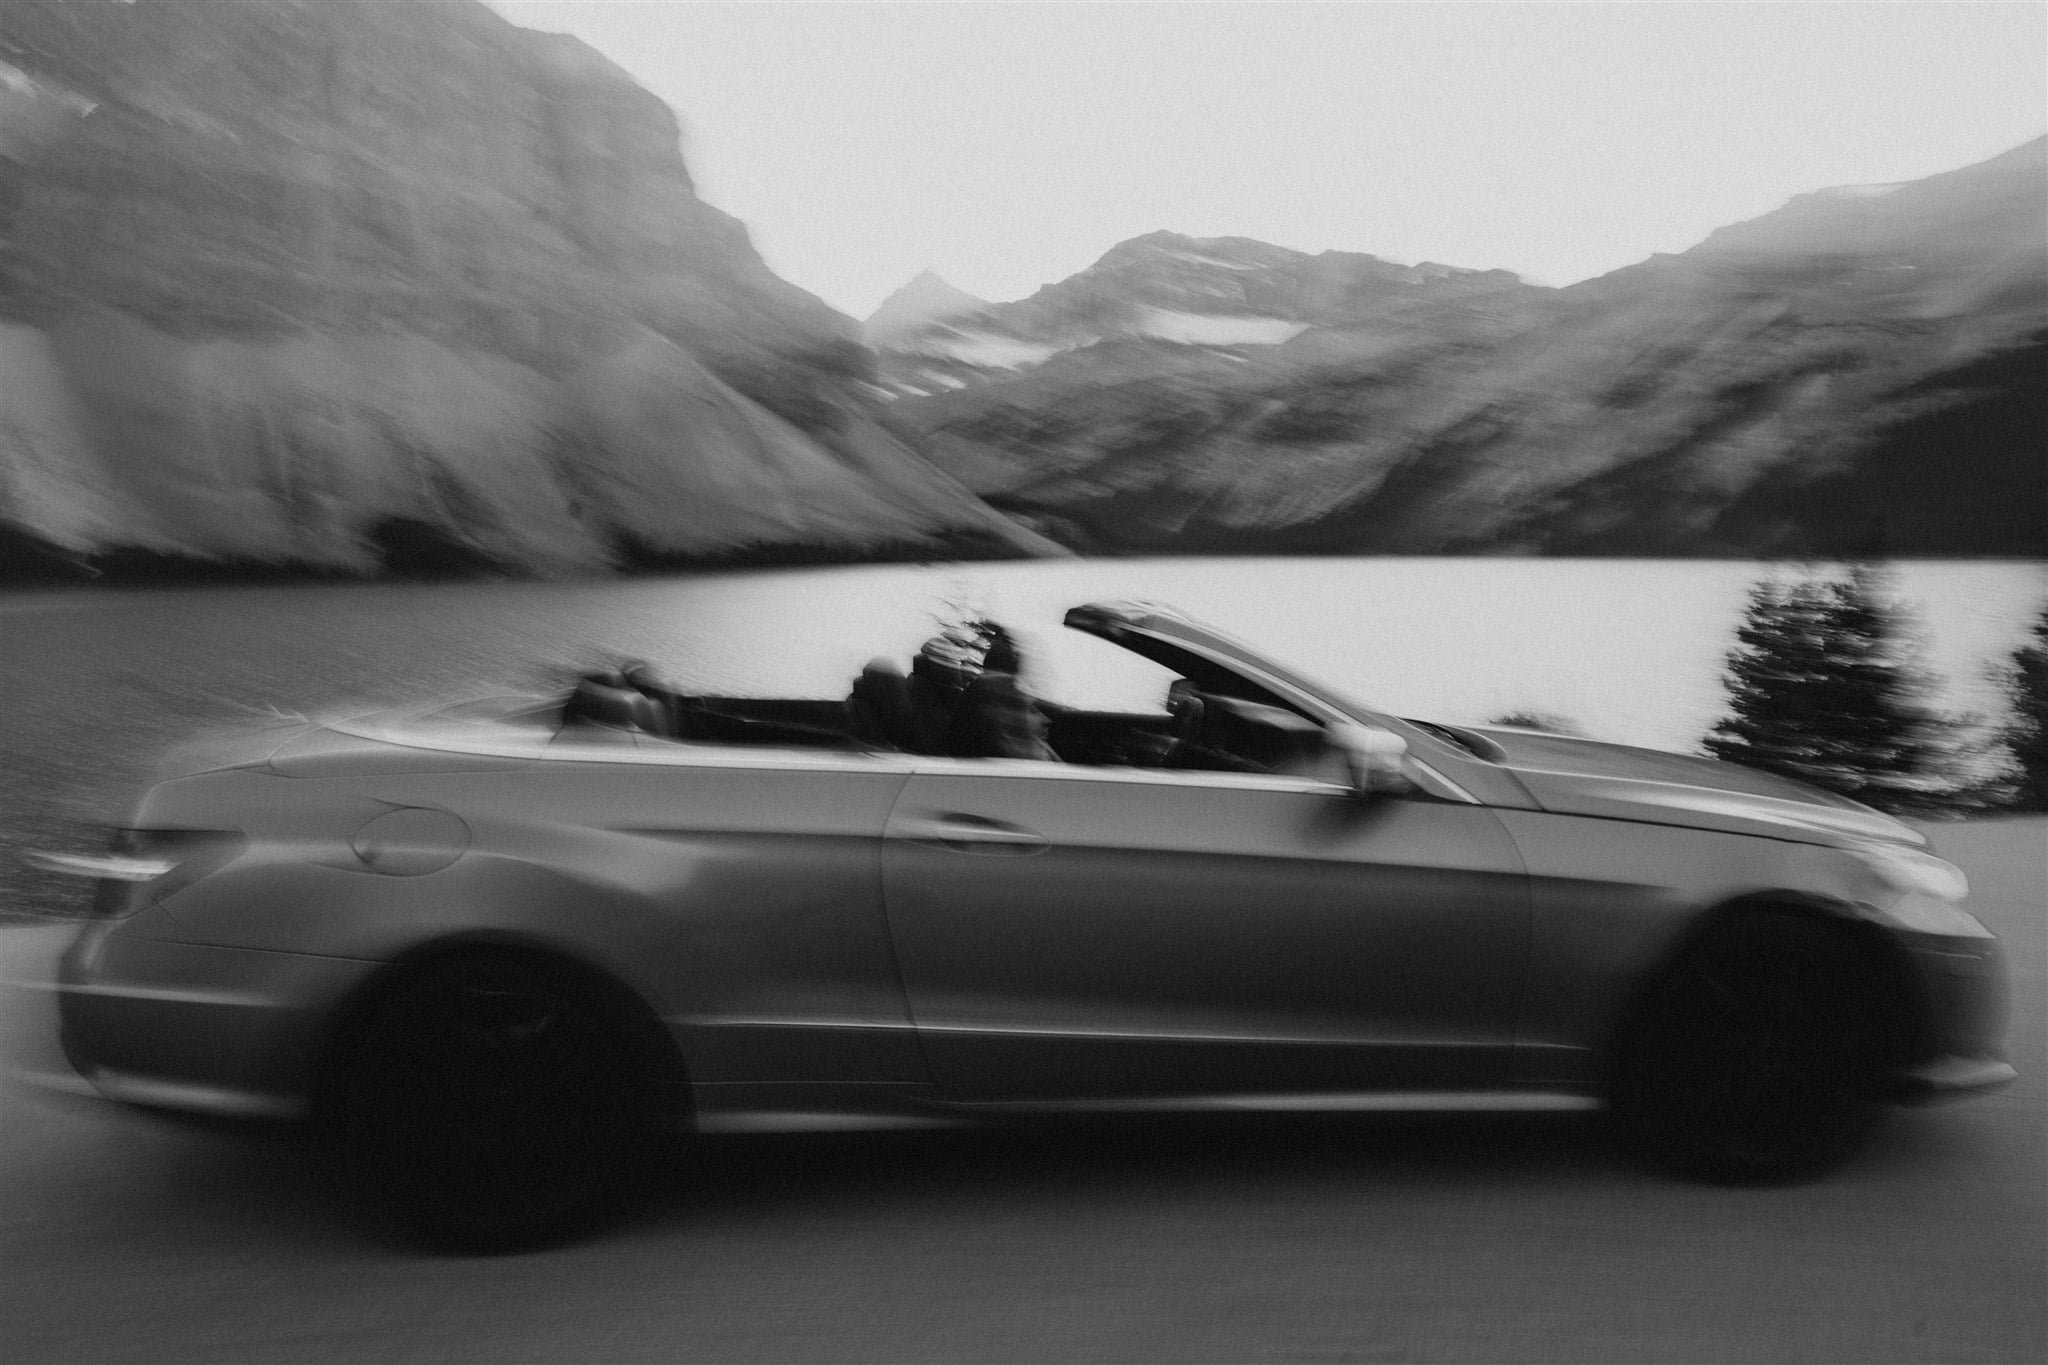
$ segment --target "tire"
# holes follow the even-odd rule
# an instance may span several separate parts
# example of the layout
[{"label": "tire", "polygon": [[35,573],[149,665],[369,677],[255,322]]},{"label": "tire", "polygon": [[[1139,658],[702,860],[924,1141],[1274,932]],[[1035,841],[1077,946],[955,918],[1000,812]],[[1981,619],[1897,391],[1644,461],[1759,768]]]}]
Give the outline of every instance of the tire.
[{"label": "tire", "polygon": [[1611,1100],[1622,1138],[1635,1153],[1678,1174],[1724,1183],[1775,1184],[1815,1177],[1850,1157],[1872,1133],[1882,1112],[1881,1089],[1894,1050],[1890,1019],[1875,979],[1853,942],[1826,923],[1787,913],[1756,913],[1721,926],[1684,952],[1644,995],[1618,1041]]},{"label": "tire", "polygon": [[331,1119],[351,1170],[387,1201],[405,1229],[432,1249],[470,1253],[500,1252],[549,1243],[584,1229],[610,1210],[651,1129],[651,1104],[624,1030],[616,1024],[599,990],[571,970],[523,954],[489,949],[434,962],[397,981],[376,1001],[338,1068]]}]

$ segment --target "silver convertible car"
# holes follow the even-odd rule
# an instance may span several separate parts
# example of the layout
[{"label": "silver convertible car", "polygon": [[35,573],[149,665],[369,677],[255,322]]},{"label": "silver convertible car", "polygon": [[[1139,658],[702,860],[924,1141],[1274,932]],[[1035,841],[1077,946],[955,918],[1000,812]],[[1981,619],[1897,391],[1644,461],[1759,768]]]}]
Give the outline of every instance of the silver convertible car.
[{"label": "silver convertible car", "polygon": [[1163,606],[1109,602],[1072,609],[1064,624],[1143,657],[1169,685],[1151,709],[1087,711],[1030,698],[1003,633],[908,667],[877,659],[840,699],[767,700],[685,694],[641,668],[587,675],[569,693],[262,731],[187,749],[100,856],[44,860],[98,880],[94,913],[63,960],[56,995],[67,1057],[106,1096],[160,1107],[316,1120],[426,1235],[479,1247],[559,1234],[604,1205],[649,1135],[961,1123],[1059,1111],[1610,1108],[1617,1132],[1663,1166],[1714,1179],[1773,1182],[1816,1173],[1850,1152],[1886,1103],[2003,1084],[2003,966],[1995,939],[1962,908],[1966,882],[1911,829],[1871,809],[1768,774],[1692,757],[1517,730],[1422,723],[1374,712]]}]

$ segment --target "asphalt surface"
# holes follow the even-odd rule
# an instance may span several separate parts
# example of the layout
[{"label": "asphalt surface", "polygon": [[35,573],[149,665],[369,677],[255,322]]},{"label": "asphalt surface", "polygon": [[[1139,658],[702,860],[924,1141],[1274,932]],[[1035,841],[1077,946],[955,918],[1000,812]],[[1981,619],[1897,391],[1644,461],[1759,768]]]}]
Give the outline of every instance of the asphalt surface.
[{"label": "asphalt surface", "polygon": [[[1868,1154],[1823,1182],[1773,1191],[1695,1187],[1634,1170],[1608,1155],[1592,1117],[1294,1119],[1096,1124],[1011,1131],[731,1139],[678,1150],[675,1171],[640,1191],[625,1222],[579,1245],[484,1260],[422,1257],[395,1240],[292,1140],[192,1124],[9,1082],[0,1100],[0,1354],[8,1362],[682,1361],[2025,1361],[2048,1359],[2048,1064],[2042,971],[2048,938],[2048,820],[1935,826],[1938,845],[1972,875],[1978,913],[2005,937],[2015,962],[2014,1088],[1964,1104],[1901,1112]],[[50,1059],[38,996],[15,992],[0,1027],[16,1060]],[[0,929],[0,975],[34,976],[55,946],[51,928]]]}]

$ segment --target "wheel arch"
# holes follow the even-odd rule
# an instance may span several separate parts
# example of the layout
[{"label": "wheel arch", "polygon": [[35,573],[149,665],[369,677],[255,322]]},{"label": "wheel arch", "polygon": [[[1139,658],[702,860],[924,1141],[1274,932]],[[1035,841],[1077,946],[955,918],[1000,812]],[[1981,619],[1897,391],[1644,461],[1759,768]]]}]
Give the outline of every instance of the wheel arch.
[{"label": "wheel arch", "polygon": [[329,1013],[316,1046],[309,1090],[310,1113],[317,1126],[331,1128],[340,1071],[379,1004],[395,986],[425,970],[468,954],[515,954],[571,975],[585,987],[629,1045],[657,1123],[689,1123],[694,1117],[687,1065],[679,1047],[645,997],[614,972],[570,946],[536,935],[501,929],[473,929],[441,936],[413,945],[359,982]]},{"label": "wheel arch", "polygon": [[1892,1041],[1894,1068],[1919,1059],[1927,1050],[1930,1025],[1930,1008],[1905,950],[1892,936],[1851,904],[1815,893],[1792,890],[1775,890],[1743,894],[1720,902],[1699,913],[1664,949],[1655,962],[1628,986],[1604,1030],[1601,1053],[1602,1088],[1609,1091],[1628,1035],[1658,988],[1699,946],[1744,918],[1763,915],[1787,915],[1823,924],[1853,952],[1885,996],[1895,1004],[1896,1031]]}]

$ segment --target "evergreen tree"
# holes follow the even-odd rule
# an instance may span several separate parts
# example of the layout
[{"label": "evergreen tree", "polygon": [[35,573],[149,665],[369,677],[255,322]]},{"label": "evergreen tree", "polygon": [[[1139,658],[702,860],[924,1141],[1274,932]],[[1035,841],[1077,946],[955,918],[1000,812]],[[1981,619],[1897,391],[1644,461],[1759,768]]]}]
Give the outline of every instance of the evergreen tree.
[{"label": "evergreen tree", "polygon": [[1918,700],[1922,688],[1876,570],[1858,566],[1846,580],[1809,580],[1788,586],[1757,584],[1728,663],[1729,713],[1706,739],[1706,749],[1717,758],[1779,773],[1885,809],[1896,810],[1938,803],[1946,791],[1941,724]]},{"label": "evergreen tree", "polygon": [[2048,604],[2044,606],[2031,631],[2032,640],[2015,651],[2005,683],[2014,714],[2004,736],[2017,770],[2011,805],[2020,810],[2048,811]]}]

